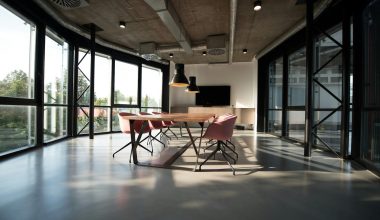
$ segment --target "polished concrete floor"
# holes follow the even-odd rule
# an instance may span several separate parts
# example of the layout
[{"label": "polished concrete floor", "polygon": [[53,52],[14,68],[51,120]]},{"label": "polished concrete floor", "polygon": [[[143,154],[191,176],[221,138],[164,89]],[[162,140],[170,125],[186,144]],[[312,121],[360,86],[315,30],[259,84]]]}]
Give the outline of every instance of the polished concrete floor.
[{"label": "polished concrete floor", "polygon": [[[0,162],[0,220],[24,219],[231,219],[380,219],[380,187],[379,178],[354,163],[342,161],[327,153],[314,151],[311,158],[303,158],[303,148],[280,140],[272,136],[264,134],[257,134],[251,131],[236,131],[233,141],[239,151],[239,161],[236,167],[237,175],[233,176],[227,165],[217,157],[205,165],[203,172],[192,172],[195,155],[190,147],[173,165],[172,169],[166,169],[136,166],[128,163],[129,150],[125,150],[112,159],[112,153],[129,140],[124,134],[101,135],[90,141],[85,137],[68,140],[26,153]],[[143,150],[139,150],[140,158],[149,157]],[[156,156],[162,147],[155,144]]]}]

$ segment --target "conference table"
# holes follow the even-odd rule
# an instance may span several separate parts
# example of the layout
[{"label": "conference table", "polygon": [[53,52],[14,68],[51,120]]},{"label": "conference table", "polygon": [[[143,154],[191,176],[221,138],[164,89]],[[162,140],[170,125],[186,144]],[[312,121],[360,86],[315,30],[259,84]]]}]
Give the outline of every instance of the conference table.
[{"label": "conference table", "polygon": [[[204,126],[204,122],[208,121],[210,119],[215,117],[215,114],[209,113],[166,113],[168,114],[148,115],[141,115],[127,116],[123,116],[123,118],[128,119],[130,123],[131,138],[132,146],[132,153],[133,163],[137,165],[147,165],[145,164],[139,163],[136,150],[139,142],[140,142],[143,132],[140,132],[138,132],[138,136],[136,140],[136,133],[134,127],[135,121],[143,121],[141,128],[142,131],[148,126],[148,121],[170,121],[182,123],[185,125],[191,144],[192,145],[196,155],[196,163],[194,169],[195,172],[198,165],[199,153],[201,145],[202,138]],[[198,151],[195,142],[195,140],[191,132],[188,123],[190,122],[197,123],[201,126],[201,134],[199,138],[199,142]]]}]

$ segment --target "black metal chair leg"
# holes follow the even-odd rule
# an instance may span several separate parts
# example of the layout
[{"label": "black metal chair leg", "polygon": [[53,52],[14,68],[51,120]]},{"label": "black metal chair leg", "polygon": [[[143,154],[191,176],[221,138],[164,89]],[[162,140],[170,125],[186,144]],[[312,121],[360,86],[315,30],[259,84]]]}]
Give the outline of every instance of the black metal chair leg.
[{"label": "black metal chair leg", "polygon": [[236,164],[236,162],[237,162],[235,158],[234,158],[226,152],[224,152],[226,151],[221,149],[222,152],[232,160],[233,160],[234,164]]},{"label": "black metal chair leg", "polygon": [[228,160],[225,153],[222,151],[221,151],[223,156],[227,163],[231,168],[233,172],[233,175],[235,175],[235,170],[231,164]]},{"label": "black metal chair leg", "polygon": [[235,145],[229,140],[228,141],[227,139],[226,144],[228,143],[232,145],[234,150],[236,149]]},{"label": "black metal chair leg", "polygon": [[205,151],[206,150],[212,147],[217,144],[217,142],[215,143],[211,144],[213,145],[207,146],[208,147],[204,148],[204,153]]},{"label": "black metal chair leg", "polygon": [[199,170],[201,170],[201,166],[207,162],[212,156],[216,154],[216,153],[219,149],[219,146],[209,155],[208,156],[205,160],[205,161],[202,162],[199,166]]},{"label": "black metal chair leg", "polygon": [[113,154],[113,159],[115,155],[115,154],[127,147],[127,146],[131,144],[131,142],[128,143],[114,153]]},{"label": "black metal chair leg", "polygon": [[167,131],[169,131],[174,135],[177,140],[178,140],[178,136],[169,128],[171,127],[168,127]]},{"label": "black metal chair leg", "polygon": [[162,132],[163,137],[164,136],[169,140],[171,140],[171,137],[166,134],[166,132]]},{"label": "black metal chair leg", "polygon": [[231,148],[226,144],[224,142],[223,145],[229,149],[230,151],[231,149],[231,152],[235,154],[237,159],[238,159],[238,154]]}]

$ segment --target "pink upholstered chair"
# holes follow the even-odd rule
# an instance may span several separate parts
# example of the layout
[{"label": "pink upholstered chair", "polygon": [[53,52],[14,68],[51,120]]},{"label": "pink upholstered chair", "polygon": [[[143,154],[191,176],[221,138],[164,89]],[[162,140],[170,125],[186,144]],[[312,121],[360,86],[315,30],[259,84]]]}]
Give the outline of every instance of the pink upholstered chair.
[{"label": "pink upholstered chair", "polygon": [[[157,138],[158,135],[161,134],[163,126],[162,122],[160,121],[150,121],[150,120],[148,121],[150,130],[149,132],[149,136],[151,139],[150,143],[151,143],[152,146],[152,140],[155,140],[161,143],[164,147],[166,146],[163,142],[158,139]],[[152,130],[159,130],[158,134],[155,136],[152,135]],[[141,115],[152,115],[151,113],[143,112],[138,113]]]},{"label": "pink upholstered chair", "polygon": [[[238,157],[237,153],[225,143],[228,140],[230,140],[233,134],[233,130],[237,116],[230,114],[226,114],[216,117],[214,120],[208,127],[202,138],[212,139],[217,141],[216,146],[212,153],[208,155],[206,159],[200,164],[199,168],[201,171],[201,166],[204,164],[213,156],[219,151],[220,151],[222,155],[232,170],[235,176],[235,171],[228,159],[229,158],[233,160],[235,164]],[[236,155],[236,159],[227,153],[226,148],[228,148],[232,153]]]},{"label": "pink upholstered chair", "polygon": [[[128,119],[123,118],[123,116],[134,116],[135,114],[123,112],[120,112],[118,115],[119,120],[119,124],[121,132],[126,134],[130,134],[131,133],[130,128],[130,124]],[[142,132],[141,130],[143,123],[143,121],[138,121],[138,120],[134,122],[134,131],[137,133],[141,133],[139,132],[146,133],[150,132],[150,130],[149,126],[146,126],[144,130]],[[153,153],[153,148],[150,150],[140,144],[150,136],[148,136],[146,137],[138,143],[138,145],[147,151],[151,153],[151,156]],[[131,141],[125,145],[114,153],[113,156],[114,157],[116,153],[117,153],[131,144]],[[129,162],[131,162],[132,149],[131,147],[131,152]]]},{"label": "pink upholstered chair", "polygon": [[[176,139],[178,139],[177,135],[169,128],[174,125],[175,125],[175,122],[173,121],[163,121],[162,124],[163,124],[163,128],[167,128],[166,129],[165,131],[162,131],[162,134],[166,136],[167,138],[171,139],[171,137],[169,137],[166,133],[169,131],[174,135]],[[166,112],[152,112],[152,113],[157,115],[162,114],[169,114]]]}]

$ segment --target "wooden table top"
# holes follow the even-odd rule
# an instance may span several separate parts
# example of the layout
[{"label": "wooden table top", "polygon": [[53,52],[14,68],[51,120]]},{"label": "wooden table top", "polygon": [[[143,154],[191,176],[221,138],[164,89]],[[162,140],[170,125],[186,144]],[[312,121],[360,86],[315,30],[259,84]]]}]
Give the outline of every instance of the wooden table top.
[{"label": "wooden table top", "polygon": [[209,113],[169,113],[169,114],[149,115],[143,115],[127,116],[123,116],[123,118],[130,120],[141,120],[160,121],[164,121],[185,122],[203,122],[215,116],[215,114]]}]

